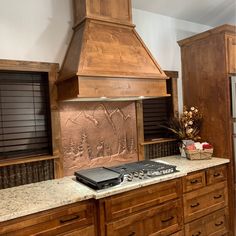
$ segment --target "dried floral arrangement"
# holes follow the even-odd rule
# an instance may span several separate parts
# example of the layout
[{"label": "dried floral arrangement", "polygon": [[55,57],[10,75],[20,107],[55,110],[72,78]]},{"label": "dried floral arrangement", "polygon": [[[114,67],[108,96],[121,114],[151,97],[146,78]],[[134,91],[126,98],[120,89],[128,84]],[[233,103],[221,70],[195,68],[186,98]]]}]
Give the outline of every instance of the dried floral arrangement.
[{"label": "dried floral arrangement", "polygon": [[196,107],[192,107],[189,109],[185,106],[182,114],[179,115],[171,118],[167,126],[164,127],[168,129],[168,130],[172,132],[175,138],[179,140],[184,140],[189,139],[195,141],[202,139],[199,135],[200,130],[202,121],[202,113]]}]

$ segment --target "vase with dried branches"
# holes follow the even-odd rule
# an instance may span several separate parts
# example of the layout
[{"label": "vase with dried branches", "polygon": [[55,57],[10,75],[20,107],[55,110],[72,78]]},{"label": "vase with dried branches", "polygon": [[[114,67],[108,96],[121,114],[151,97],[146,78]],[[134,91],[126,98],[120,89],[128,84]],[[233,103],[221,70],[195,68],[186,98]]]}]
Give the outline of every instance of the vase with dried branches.
[{"label": "vase with dried branches", "polygon": [[185,106],[184,105],[183,113],[178,116],[171,117],[167,125],[163,126],[170,131],[173,135],[173,137],[177,139],[183,148],[183,145],[186,145],[187,143],[197,141],[201,139],[200,135],[199,135],[202,122],[202,114],[199,110],[198,108],[193,106],[189,109]]}]

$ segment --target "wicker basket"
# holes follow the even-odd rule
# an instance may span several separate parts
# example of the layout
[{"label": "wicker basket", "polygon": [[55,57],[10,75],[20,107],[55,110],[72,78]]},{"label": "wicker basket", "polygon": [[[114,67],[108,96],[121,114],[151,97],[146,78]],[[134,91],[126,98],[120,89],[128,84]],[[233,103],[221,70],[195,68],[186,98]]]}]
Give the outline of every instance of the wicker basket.
[{"label": "wicker basket", "polygon": [[186,155],[188,159],[193,160],[205,160],[210,159],[212,158],[213,150],[214,149],[206,149],[202,150],[185,150]]}]

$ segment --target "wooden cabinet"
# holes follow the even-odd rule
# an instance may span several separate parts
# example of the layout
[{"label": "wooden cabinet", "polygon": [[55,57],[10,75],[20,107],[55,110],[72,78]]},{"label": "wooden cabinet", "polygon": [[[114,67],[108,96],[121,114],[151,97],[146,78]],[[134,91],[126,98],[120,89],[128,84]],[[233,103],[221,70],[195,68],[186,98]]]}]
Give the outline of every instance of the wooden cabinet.
[{"label": "wooden cabinet", "polygon": [[95,229],[94,225],[95,219],[94,220],[95,210],[95,204],[91,201],[83,201],[85,202],[77,203],[58,208],[31,215],[6,222],[0,223],[0,235],[17,236],[26,236],[30,235],[45,236],[59,235],[74,236],[95,236]]},{"label": "wooden cabinet", "polygon": [[[236,26],[230,25],[223,25],[207,31],[182,40],[178,42],[181,48],[182,71],[183,91],[183,101],[185,106],[197,106],[203,114],[205,120],[202,124],[201,133],[202,140],[210,142],[214,147],[214,156],[230,159],[230,167],[227,172],[222,174],[228,176],[228,188],[230,200],[229,199],[230,222],[231,235],[233,234],[235,213],[235,197],[236,183],[233,177],[235,170],[234,164],[236,160],[234,156],[233,133],[233,123],[236,120],[232,118],[231,81],[231,76],[235,75],[236,71]],[[208,185],[221,180],[222,177],[212,176],[212,178],[208,178],[207,183]]]},{"label": "wooden cabinet", "polygon": [[229,73],[236,73],[236,36],[228,36],[227,38],[228,60],[228,69]]},{"label": "wooden cabinet", "polygon": [[182,195],[182,190],[181,179],[175,179],[173,180],[157,184],[113,196],[100,200],[99,204],[100,210],[100,236],[139,236],[160,235],[164,236],[171,235],[181,235],[181,232],[183,224],[183,210],[181,197]]},{"label": "wooden cabinet", "polygon": [[184,217],[185,227],[185,235],[189,235],[196,236],[205,235],[209,236],[222,235],[228,233],[229,227],[228,193],[227,172],[227,166],[225,165],[215,167],[211,168],[201,171],[190,174],[183,178],[183,188],[185,192],[183,195]]},{"label": "wooden cabinet", "polygon": [[[207,141],[213,144],[214,148],[214,155],[219,157],[226,158],[233,160],[232,135],[231,106],[230,105],[230,74],[228,62],[234,60],[232,59],[228,60],[227,58],[234,58],[234,53],[233,49],[232,37],[235,37],[236,27],[225,25],[194,36],[190,38],[182,40],[178,42],[181,48],[182,70],[183,94],[184,105],[189,106],[197,106],[204,115],[204,122],[202,123],[201,136],[203,141]],[[232,39],[227,45],[227,38]]]},{"label": "wooden cabinet", "polygon": [[205,236],[228,235],[229,231],[229,216],[227,174],[227,165],[222,165],[204,170],[191,173],[183,177],[151,185],[97,200],[88,200],[68,205],[39,213],[0,223],[0,236],[55,236],[120,236],[185,236],[192,236],[203,235]]}]

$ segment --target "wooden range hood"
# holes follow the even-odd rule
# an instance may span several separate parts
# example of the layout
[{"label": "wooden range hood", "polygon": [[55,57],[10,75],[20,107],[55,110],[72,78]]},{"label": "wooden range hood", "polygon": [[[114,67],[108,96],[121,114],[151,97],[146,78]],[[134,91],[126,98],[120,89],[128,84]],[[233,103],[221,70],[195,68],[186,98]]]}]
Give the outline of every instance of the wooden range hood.
[{"label": "wooden range hood", "polygon": [[59,100],[106,99],[136,99],[139,97],[154,97],[167,96],[166,91],[166,81],[167,77],[155,60],[137,33],[133,24],[131,12],[132,11],[131,0],[74,0],[74,33],[59,74],[58,84],[58,96]]}]

